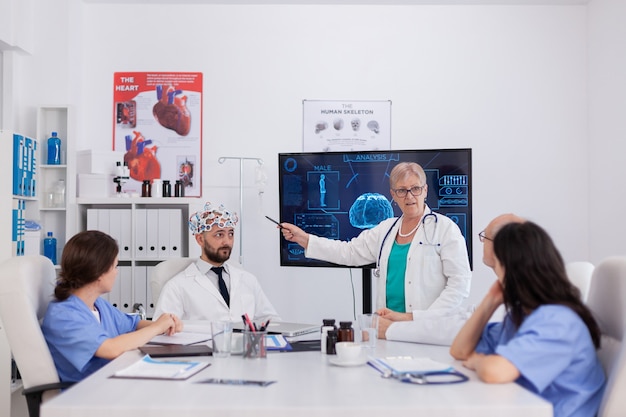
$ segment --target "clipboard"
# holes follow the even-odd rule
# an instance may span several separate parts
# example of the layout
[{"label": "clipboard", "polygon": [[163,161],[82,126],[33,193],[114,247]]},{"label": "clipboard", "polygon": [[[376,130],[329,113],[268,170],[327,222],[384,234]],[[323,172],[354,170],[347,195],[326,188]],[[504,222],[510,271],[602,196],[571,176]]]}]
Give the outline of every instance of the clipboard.
[{"label": "clipboard", "polygon": [[138,348],[141,352],[148,355],[153,358],[166,357],[202,356],[212,356],[212,349],[206,345],[145,345]]}]

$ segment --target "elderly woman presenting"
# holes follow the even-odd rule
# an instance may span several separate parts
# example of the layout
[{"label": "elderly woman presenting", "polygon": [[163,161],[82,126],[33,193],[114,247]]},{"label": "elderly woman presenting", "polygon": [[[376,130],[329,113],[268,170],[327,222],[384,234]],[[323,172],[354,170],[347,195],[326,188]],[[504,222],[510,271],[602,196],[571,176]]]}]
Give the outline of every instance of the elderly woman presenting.
[{"label": "elderly woman presenting", "polygon": [[445,334],[431,334],[433,327],[421,321],[444,316],[458,309],[469,293],[471,274],[465,241],[457,225],[449,218],[432,211],[425,202],[428,190],[425,173],[420,165],[410,162],[401,162],[394,167],[390,174],[390,191],[394,201],[402,211],[401,217],[387,219],[348,242],[310,235],[291,223],[281,223],[283,237],[302,246],[307,257],[350,266],[360,266],[376,263],[378,276],[376,306],[379,317],[379,337],[395,340],[448,344],[456,333],[457,327]]}]

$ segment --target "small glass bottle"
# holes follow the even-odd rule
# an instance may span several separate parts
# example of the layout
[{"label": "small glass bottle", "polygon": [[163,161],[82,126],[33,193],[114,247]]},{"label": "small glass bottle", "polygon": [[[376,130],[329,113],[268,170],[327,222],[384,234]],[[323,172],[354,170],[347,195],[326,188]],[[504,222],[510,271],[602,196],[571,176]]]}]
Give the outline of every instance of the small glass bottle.
[{"label": "small glass bottle", "polygon": [[61,208],[65,207],[65,191],[66,193],[65,180],[60,178],[56,183],[53,190],[53,206],[51,207]]},{"label": "small glass bottle", "polygon": [[326,353],[330,355],[336,355],[336,351],[335,346],[338,340],[338,331],[336,330],[330,330],[327,332],[326,347]]},{"label": "small glass bottle", "polygon": [[171,197],[171,185],[169,180],[163,180],[162,187],[162,197]]},{"label": "small glass bottle", "polygon": [[182,180],[176,180],[175,185],[175,197],[184,197],[184,189],[183,185]]},{"label": "small glass bottle", "polygon": [[144,197],[151,197],[151,181],[149,180],[144,180],[142,184],[142,192],[141,196]]},{"label": "small glass bottle", "polygon": [[162,196],[162,188],[163,190],[161,178],[160,180],[156,178],[152,180],[150,197],[157,198],[163,197]]},{"label": "small glass bottle", "polygon": [[322,353],[327,353],[327,336],[329,331],[336,331],[337,329],[336,325],[335,324],[335,319],[323,319],[323,324],[321,328],[321,345],[320,343]]},{"label": "small glass bottle", "polygon": [[354,342],[354,330],[352,327],[352,321],[342,321],[339,328],[338,333],[337,342]]}]

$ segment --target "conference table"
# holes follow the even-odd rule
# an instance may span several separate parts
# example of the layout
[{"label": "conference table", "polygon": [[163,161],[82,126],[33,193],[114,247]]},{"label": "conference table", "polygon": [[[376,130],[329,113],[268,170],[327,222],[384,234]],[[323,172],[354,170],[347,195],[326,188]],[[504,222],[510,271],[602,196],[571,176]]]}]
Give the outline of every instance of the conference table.
[{"label": "conference table", "polygon": [[[448,347],[379,340],[375,349],[368,349],[369,355],[374,357],[409,356],[430,359],[448,364],[469,377],[467,382],[442,385],[418,385],[382,378],[380,373],[369,365],[353,366],[337,366],[328,361],[333,357],[317,351],[299,352],[269,352],[266,359],[245,359],[237,354],[224,359],[207,356],[192,358],[196,360],[209,361],[211,365],[184,381],[110,378],[115,371],[126,367],[141,359],[143,355],[137,350],[127,352],[84,380],[42,405],[40,417],[190,417],[223,416],[262,417],[353,417],[410,416],[449,417],[455,416],[482,417],[553,417],[552,404],[514,383],[502,384],[487,384],[479,381],[474,372],[463,367],[449,355]],[[218,385],[199,382],[211,378],[277,381],[269,386]]]}]

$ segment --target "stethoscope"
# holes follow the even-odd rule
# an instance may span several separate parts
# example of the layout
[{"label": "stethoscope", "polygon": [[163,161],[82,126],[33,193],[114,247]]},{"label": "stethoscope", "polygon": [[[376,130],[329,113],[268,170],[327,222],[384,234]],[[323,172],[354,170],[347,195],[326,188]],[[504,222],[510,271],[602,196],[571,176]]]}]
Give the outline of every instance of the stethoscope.
[{"label": "stethoscope", "polygon": [[[430,209],[429,213],[423,216],[421,221],[424,226],[424,237],[427,242],[421,241],[418,242],[419,245],[436,246],[441,246],[441,243],[432,243],[437,232],[438,219],[436,214]],[[379,253],[376,264],[376,268],[374,269],[373,273],[375,277],[380,277],[380,262],[384,245],[387,239],[397,222],[403,217],[401,216],[394,221],[392,225],[386,233],[381,243]],[[431,232],[430,237],[426,231],[426,221],[431,215],[434,220],[434,225]],[[432,221],[428,222],[432,224]]]}]

